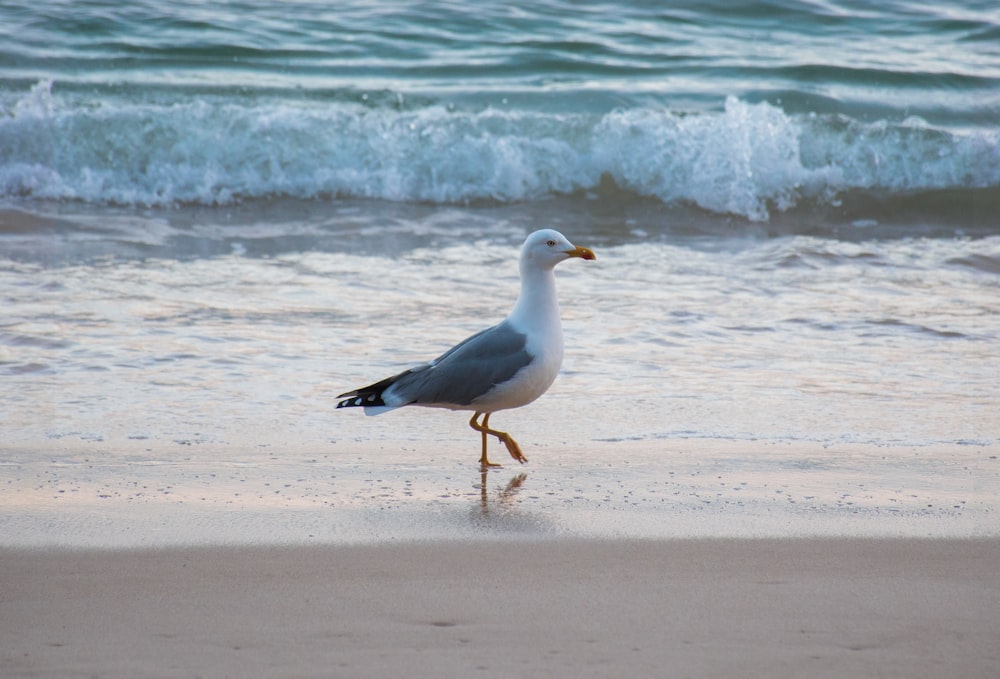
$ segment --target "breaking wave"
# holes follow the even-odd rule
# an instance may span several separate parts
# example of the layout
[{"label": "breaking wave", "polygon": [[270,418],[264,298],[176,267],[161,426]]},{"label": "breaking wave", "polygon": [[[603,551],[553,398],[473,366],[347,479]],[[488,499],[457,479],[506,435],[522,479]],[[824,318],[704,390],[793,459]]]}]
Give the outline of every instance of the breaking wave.
[{"label": "breaking wave", "polygon": [[159,206],[182,204],[223,205],[254,198],[365,198],[436,203],[516,202],[595,189],[610,180],[624,190],[668,203],[689,203],[715,213],[738,215],[758,222],[807,201],[835,204],[845,194],[856,190],[893,194],[1000,187],[1000,130],[958,131],[931,126],[920,119],[861,121],[838,114],[789,114],[769,102],[751,103],[730,97],[721,111],[691,113],[655,108],[634,108],[601,113],[556,113],[498,108],[463,110],[432,102],[409,108],[400,101],[303,100],[215,95],[178,102],[95,100],[54,93],[51,81],[43,81],[18,97],[8,94],[0,102],[0,197],[82,201],[87,203]]}]

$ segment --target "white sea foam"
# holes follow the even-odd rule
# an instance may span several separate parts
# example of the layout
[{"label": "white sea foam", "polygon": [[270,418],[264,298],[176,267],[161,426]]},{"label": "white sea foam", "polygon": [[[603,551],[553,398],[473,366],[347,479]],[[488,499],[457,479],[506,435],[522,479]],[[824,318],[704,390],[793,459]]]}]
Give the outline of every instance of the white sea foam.
[{"label": "white sea foam", "polygon": [[928,190],[980,188],[1000,185],[1000,131],[960,133],[932,127],[919,120],[864,123],[837,115],[790,115],[768,103],[751,104],[730,97],[721,112],[689,114],[657,108],[634,108],[606,113],[556,113],[488,108],[471,112],[434,104],[410,110],[396,106],[370,106],[360,102],[211,97],[172,103],[85,99],[54,94],[51,81],[42,81],[22,97],[2,102],[0,121],[0,196],[78,200],[98,204],[163,205],[186,203],[213,205],[260,197],[351,197],[443,203],[528,201],[548,194],[591,190],[609,178],[622,189],[655,199],[691,203],[710,211],[764,220],[805,200],[830,201],[854,189],[903,194]]}]

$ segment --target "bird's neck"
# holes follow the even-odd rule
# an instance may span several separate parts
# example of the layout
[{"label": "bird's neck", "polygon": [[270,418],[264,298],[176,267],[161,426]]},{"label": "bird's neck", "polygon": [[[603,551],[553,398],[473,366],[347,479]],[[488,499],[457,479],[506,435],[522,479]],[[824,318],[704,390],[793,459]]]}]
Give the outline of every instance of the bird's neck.
[{"label": "bird's neck", "polygon": [[522,268],[521,275],[521,289],[516,303],[508,318],[514,325],[524,329],[533,328],[552,324],[556,327],[560,327],[558,302],[556,293],[554,273],[552,269]]}]

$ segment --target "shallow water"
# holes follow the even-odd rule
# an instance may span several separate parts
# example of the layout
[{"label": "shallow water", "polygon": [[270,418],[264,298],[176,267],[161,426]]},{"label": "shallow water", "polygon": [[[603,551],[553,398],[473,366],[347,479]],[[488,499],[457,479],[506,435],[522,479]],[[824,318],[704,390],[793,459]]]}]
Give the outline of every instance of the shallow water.
[{"label": "shallow water", "polygon": [[[484,486],[476,467],[479,441],[461,412],[406,410],[372,418],[334,409],[337,394],[429,358],[507,312],[517,292],[516,255],[524,224],[544,213],[537,204],[499,220],[491,209],[415,206],[407,219],[396,205],[269,206],[258,219],[232,223],[224,212],[200,212],[195,227],[175,213],[119,215],[96,228],[85,215],[62,214],[61,245],[49,247],[51,235],[34,227],[8,237],[10,257],[0,270],[6,312],[0,334],[4,436],[0,482],[5,483],[5,540],[17,543],[139,544],[185,541],[367,541],[390,537],[589,535],[653,536],[810,534],[941,535],[994,534],[1000,469],[996,459],[1000,398],[995,380],[1000,332],[1000,237],[846,240],[802,235],[728,238],[644,234],[643,223],[622,235],[596,218],[576,232],[557,209],[544,220],[597,250],[597,262],[567,261],[557,272],[566,336],[564,372],[547,395],[527,408],[496,414],[492,423],[515,434],[532,462],[490,474]],[[22,223],[24,214],[8,214],[6,224]]]},{"label": "shallow water", "polygon": [[[993,443],[1000,429],[995,374],[1000,328],[1000,238],[903,239],[851,242],[800,235],[776,238],[678,242],[649,238],[617,238],[585,231],[571,237],[599,248],[597,263],[566,263],[558,272],[568,342],[562,394],[585,388],[590,395],[580,413],[595,440],[684,436],[853,442],[882,444]],[[414,240],[408,247],[391,228],[351,234],[352,215],[331,214],[317,226],[327,237],[294,236],[297,225],[264,221],[247,227],[201,227],[216,239],[159,225],[162,249],[175,239],[185,248],[170,257],[132,257],[127,250],[54,266],[37,257],[8,262],[2,272],[7,312],[2,334],[10,410],[7,422],[28,428],[29,438],[78,430],[102,438],[107,405],[158,403],[146,420],[199,421],[201,409],[266,408],[282,403],[326,421],[328,395],[436,355],[472,332],[505,316],[517,294],[516,256],[521,234],[480,214],[465,230],[451,227],[462,211],[451,208],[396,225]],[[47,393],[59,396],[51,417],[41,423],[36,409]],[[98,231],[74,237],[113,244]],[[554,212],[546,222],[572,231]],[[72,395],[77,406],[71,413],[59,405]],[[232,254],[190,255],[227,247]],[[338,426],[354,421],[338,412]]]}]

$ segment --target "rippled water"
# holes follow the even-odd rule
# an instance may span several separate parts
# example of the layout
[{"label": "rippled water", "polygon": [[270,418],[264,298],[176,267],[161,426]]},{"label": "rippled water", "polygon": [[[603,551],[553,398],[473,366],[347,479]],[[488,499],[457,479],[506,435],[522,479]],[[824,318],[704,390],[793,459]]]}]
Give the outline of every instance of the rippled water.
[{"label": "rippled water", "polygon": [[[599,251],[598,263],[564,265],[559,272],[568,342],[566,375],[557,399],[582,389],[588,396],[574,401],[591,439],[693,436],[889,443],[994,442],[998,432],[996,348],[1000,339],[1000,239],[913,239],[851,242],[800,235],[775,239],[677,242],[647,238],[613,238],[555,223]],[[230,249],[230,254],[166,258],[106,257],[54,267],[37,261],[8,262],[2,273],[6,304],[3,371],[12,385],[4,400],[24,405],[19,418],[33,437],[80,431],[103,437],[108,408],[143,405],[145,421],[178,422],[218,417],[219,408],[238,420],[256,417],[245,411],[286,406],[335,439],[341,427],[377,434],[395,415],[361,423],[340,412],[331,423],[331,394],[434,355],[508,311],[517,292],[516,255],[521,233],[498,223],[501,235],[451,228],[461,211],[406,223],[414,243],[408,247],[390,230],[337,231],[350,217],[331,217],[317,228],[342,247],[265,222],[252,227],[217,227],[228,239],[194,238],[178,230],[171,238],[193,251]],[[37,419],[37,404],[71,394],[92,408],[56,408],[46,420]]]}]

